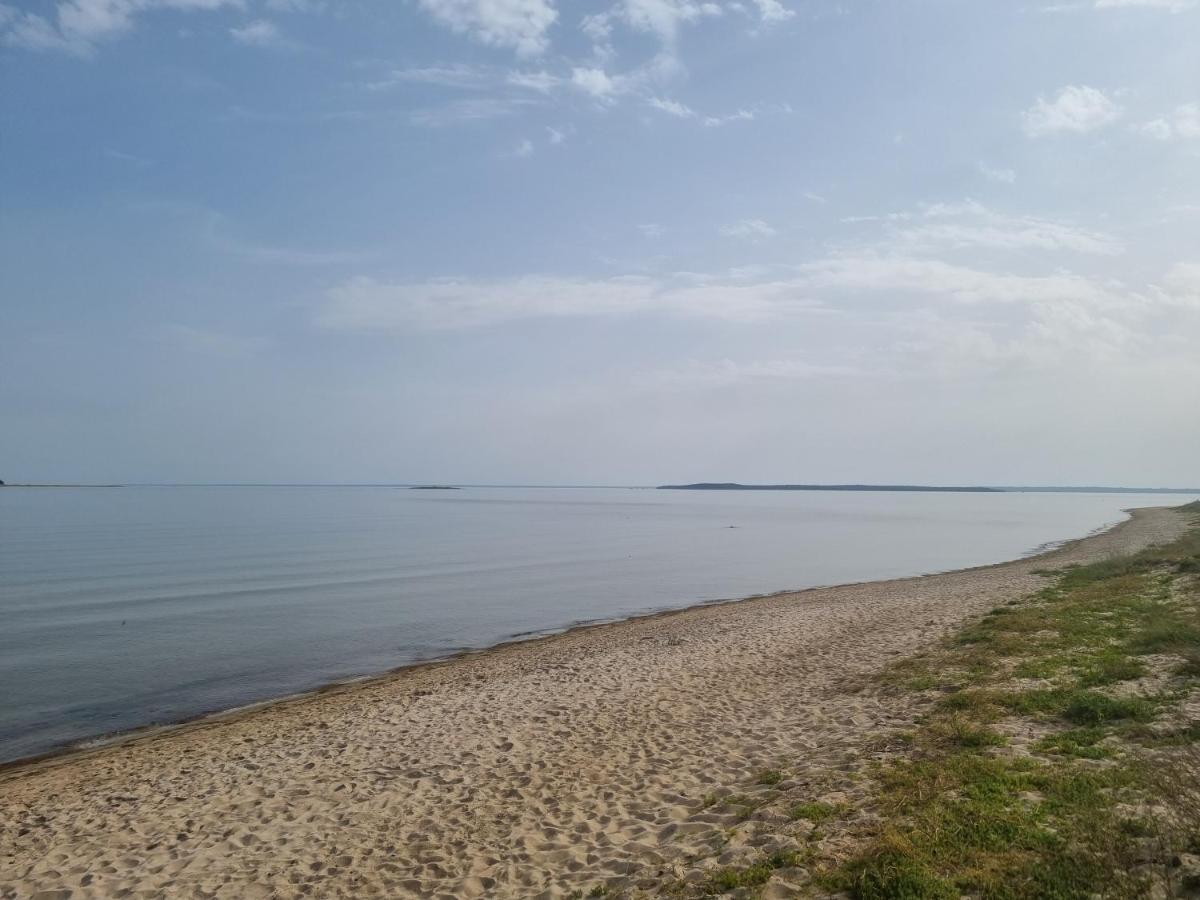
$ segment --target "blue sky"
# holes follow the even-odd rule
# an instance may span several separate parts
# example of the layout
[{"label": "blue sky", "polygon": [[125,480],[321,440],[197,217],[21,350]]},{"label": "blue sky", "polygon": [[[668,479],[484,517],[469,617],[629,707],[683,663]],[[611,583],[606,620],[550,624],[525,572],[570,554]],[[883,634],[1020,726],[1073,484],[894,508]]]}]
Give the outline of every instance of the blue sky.
[{"label": "blue sky", "polygon": [[1200,424],[1200,7],[1190,0],[1035,2],[744,0],[605,0],[589,4],[533,0],[77,0],[10,3],[0,3],[0,408],[0,476],[10,480],[644,483],[698,479],[1196,485]]}]

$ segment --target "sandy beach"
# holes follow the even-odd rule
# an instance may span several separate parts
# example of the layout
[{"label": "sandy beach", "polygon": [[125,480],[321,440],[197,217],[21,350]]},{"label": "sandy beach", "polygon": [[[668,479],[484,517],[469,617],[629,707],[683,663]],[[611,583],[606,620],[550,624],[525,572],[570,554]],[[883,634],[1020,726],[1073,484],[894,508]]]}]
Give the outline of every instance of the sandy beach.
[{"label": "sandy beach", "polygon": [[[768,849],[788,829],[812,828],[763,805],[748,819],[711,798],[755,794],[764,769],[787,773],[771,794],[789,802],[855,799],[854,771],[887,752],[886,734],[912,721],[912,700],[879,690],[868,679],[892,660],[919,651],[971,617],[1041,588],[1040,570],[1099,559],[1173,539],[1187,528],[1184,514],[1158,508],[1139,510],[1118,527],[1036,557],[948,574],[818,589],[700,607],[537,639],[95,749],[0,771],[0,896],[5,898],[172,897],[564,897],[603,886],[632,893],[700,877],[704,869]],[[801,874],[783,870],[766,887],[765,897],[810,894]]]}]

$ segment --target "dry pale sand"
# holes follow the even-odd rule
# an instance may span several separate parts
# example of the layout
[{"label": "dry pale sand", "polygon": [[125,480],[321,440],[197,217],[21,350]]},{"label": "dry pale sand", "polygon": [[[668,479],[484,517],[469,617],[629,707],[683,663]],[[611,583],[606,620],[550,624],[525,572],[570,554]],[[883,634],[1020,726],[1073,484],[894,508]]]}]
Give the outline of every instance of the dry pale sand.
[{"label": "dry pale sand", "polygon": [[[688,872],[696,857],[732,858],[746,848],[729,839],[730,813],[704,804],[705,795],[755,789],[755,775],[767,766],[787,770],[791,792],[818,796],[831,775],[861,765],[872,738],[902,724],[910,713],[899,699],[861,686],[888,661],[929,644],[967,618],[1036,590],[1045,582],[1033,570],[1103,557],[1176,537],[1186,526],[1182,514],[1154,508],[1109,531],[1036,558],[955,573],[786,594],[593,627],[386,676],[375,681],[0,773],[0,897],[557,897],[605,883],[637,889]],[[784,880],[769,887],[771,896],[789,893]]]}]

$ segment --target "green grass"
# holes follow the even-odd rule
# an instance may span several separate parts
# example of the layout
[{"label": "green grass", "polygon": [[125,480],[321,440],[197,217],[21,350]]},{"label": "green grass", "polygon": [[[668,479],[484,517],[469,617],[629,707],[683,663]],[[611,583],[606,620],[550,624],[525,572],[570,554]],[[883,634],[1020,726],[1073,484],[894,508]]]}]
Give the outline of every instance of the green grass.
[{"label": "green grass", "polygon": [[1015,666],[1013,673],[1016,678],[1046,680],[1055,677],[1069,661],[1065,657],[1053,655],[1049,655],[1024,660]]},{"label": "green grass", "polygon": [[[892,686],[918,690],[957,687],[938,699],[913,733],[912,750],[878,770],[875,799],[883,814],[872,838],[858,855],[824,873],[823,886],[866,900],[903,900],[909,898],[1134,897],[1146,894],[1145,825],[1120,813],[1123,803],[1141,799],[1170,804],[1200,783],[1200,771],[1176,771],[1167,757],[1156,757],[1154,767],[1139,763],[1137,747],[1184,748],[1200,760],[1200,721],[1168,730],[1150,724],[1180,695],[1120,696],[1113,687],[1148,675],[1147,654],[1182,656],[1174,671],[1187,678],[1200,678],[1200,579],[1200,530],[1198,526],[1174,543],[1129,556],[1063,569],[1029,601],[996,608],[949,639],[941,651],[892,668],[884,679]],[[1004,720],[1031,734],[1026,752],[1010,753],[996,724]],[[1029,688],[1013,678],[1041,682]],[[1200,514],[1200,502],[1186,509]]]},{"label": "green grass", "polygon": [[1108,736],[1107,730],[1091,727],[1071,729],[1053,734],[1042,739],[1037,743],[1036,748],[1041,752],[1094,760],[1110,758],[1113,754],[1112,750],[1099,744]]},{"label": "green grass", "polygon": [[715,895],[745,888],[759,887],[767,883],[776,870],[802,865],[803,857],[798,851],[786,850],[773,853],[747,866],[739,867],[726,867],[718,870],[711,875],[704,886],[703,891],[704,895]]},{"label": "green grass", "polygon": [[999,710],[996,697],[993,693],[979,690],[965,690],[952,693],[939,700],[935,708],[938,713],[949,714],[957,713],[967,715],[980,720],[989,721],[995,718]]},{"label": "green grass", "polygon": [[1139,678],[1146,674],[1147,669],[1144,663],[1118,651],[1106,651],[1086,664],[1078,679],[1079,686],[1088,688],[1105,686]]},{"label": "green grass", "polygon": [[[758,896],[778,869],[802,866],[809,873],[788,875],[812,888],[869,900],[915,900],[968,897],[982,900],[1144,898],[1178,852],[1200,853],[1200,722],[1175,718],[1180,701],[1200,684],[1200,502],[1186,508],[1196,516],[1196,527],[1178,541],[1137,554],[1039,573],[1048,580],[1033,596],[996,607],[933,649],[890,665],[878,680],[888,692],[905,693],[920,712],[902,738],[887,731],[871,751],[884,761],[852,773],[872,791],[863,814],[841,804],[795,801],[781,766],[750,776],[762,789],[703,802],[739,812],[743,820],[761,808],[784,808],[794,824],[779,826],[805,848],[757,858],[745,865],[720,867],[698,882],[678,881],[666,892],[673,896]],[[773,827],[773,816],[743,827],[761,835]],[[1153,808],[1144,820],[1133,812]]]},{"label": "green grass", "polygon": [[1070,695],[1062,712],[1062,718],[1074,724],[1084,726],[1096,726],[1124,720],[1139,721],[1148,721],[1153,718],[1155,711],[1155,704],[1148,700],[1140,698],[1121,699],[1098,693],[1087,691],[1075,691]]},{"label": "green grass", "polygon": [[1200,721],[1194,721],[1177,728],[1159,729],[1152,729],[1142,726],[1128,729],[1125,733],[1126,737],[1142,746],[1155,748],[1192,745],[1200,743]]},{"label": "green grass", "polygon": [[[590,889],[586,895],[590,898],[615,897],[608,886],[603,884],[597,884]],[[581,900],[585,896],[582,889],[576,889],[566,896],[571,900]]]},{"label": "green grass", "polygon": [[844,885],[853,895],[861,900],[949,900],[956,900],[960,895],[951,884],[933,873],[928,866],[913,857],[905,846],[894,852],[881,852],[868,860],[857,862],[847,872],[849,879]]},{"label": "green grass", "polygon": [[938,719],[931,723],[927,731],[927,739],[935,740],[949,747],[971,748],[973,749],[1002,746],[1006,742],[1002,735],[987,727],[962,716],[950,716]]},{"label": "green grass", "polygon": [[1164,619],[1144,629],[1132,643],[1132,648],[1136,653],[1149,654],[1173,652],[1177,653],[1200,650],[1200,625],[1183,620],[1177,616],[1164,616]]},{"label": "green grass", "polygon": [[932,689],[938,686],[938,679],[933,674],[924,674],[915,676],[903,683],[906,689],[913,692],[920,692]]},{"label": "green grass", "polygon": [[794,820],[803,820],[818,824],[836,816],[841,811],[841,807],[833,804],[818,802],[805,802],[793,806],[789,811],[789,816]]}]

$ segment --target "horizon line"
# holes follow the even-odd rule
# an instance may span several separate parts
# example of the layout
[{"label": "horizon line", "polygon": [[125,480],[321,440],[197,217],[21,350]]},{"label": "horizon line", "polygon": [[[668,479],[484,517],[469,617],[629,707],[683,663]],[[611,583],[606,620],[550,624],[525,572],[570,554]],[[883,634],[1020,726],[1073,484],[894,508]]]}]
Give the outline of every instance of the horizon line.
[{"label": "horizon line", "polygon": [[768,490],[801,487],[816,491],[852,488],[860,490],[904,488],[914,490],[946,491],[987,490],[995,492],[1054,492],[1200,493],[1200,487],[1099,485],[1037,484],[1015,485],[981,483],[945,485],[896,482],[881,483],[861,482],[796,483],[778,482],[769,483],[707,482],[664,484],[626,484],[457,482],[448,480],[411,482],[395,481],[333,482],[189,481],[137,482],[0,482],[5,487],[88,487],[107,488],[130,487],[319,487],[342,488],[361,487],[406,488],[436,486],[465,488],[554,489],[626,489],[693,488],[697,486],[727,486],[727,490],[748,489]]}]

